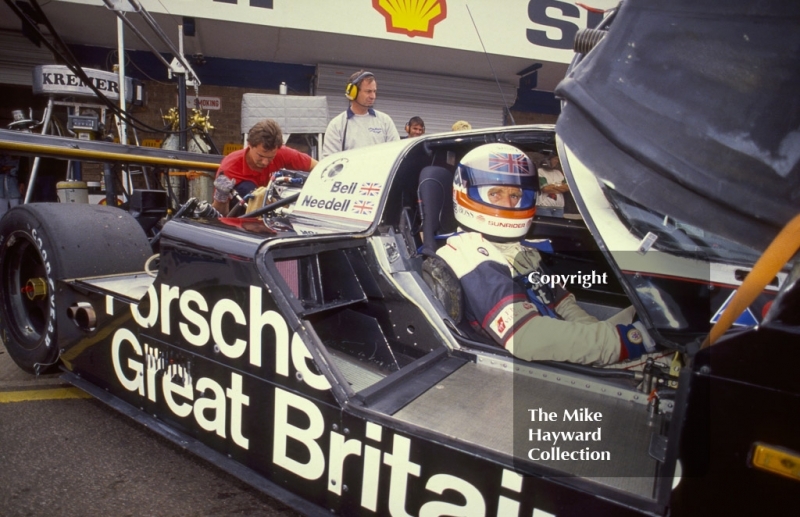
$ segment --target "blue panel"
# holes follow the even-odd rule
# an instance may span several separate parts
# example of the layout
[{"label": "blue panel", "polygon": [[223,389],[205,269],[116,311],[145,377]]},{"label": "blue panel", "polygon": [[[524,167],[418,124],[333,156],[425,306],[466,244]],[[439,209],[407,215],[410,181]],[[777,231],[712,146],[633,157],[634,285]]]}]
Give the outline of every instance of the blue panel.
[{"label": "blue panel", "polygon": [[[289,64],[247,60],[204,57],[204,64],[196,64],[191,61],[191,57],[187,56],[202,85],[228,86],[258,89],[278,90],[281,82],[286,82],[290,93],[307,94],[316,71],[315,66]],[[166,67],[150,51],[126,51],[126,75],[142,80],[153,80],[169,83]],[[70,49],[80,64],[85,67],[109,71],[117,61],[116,49],[77,45],[71,45]],[[172,60],[172,56],[165,53],[164,57],[168,62]]]},{"label": "blue panel", "polygon": [[537,90],[532,90],[520,87],[518,89],[516,103],[510,108],[516,111],[557,115],[560,114],[560,102],[555,96],[553,92]]}]

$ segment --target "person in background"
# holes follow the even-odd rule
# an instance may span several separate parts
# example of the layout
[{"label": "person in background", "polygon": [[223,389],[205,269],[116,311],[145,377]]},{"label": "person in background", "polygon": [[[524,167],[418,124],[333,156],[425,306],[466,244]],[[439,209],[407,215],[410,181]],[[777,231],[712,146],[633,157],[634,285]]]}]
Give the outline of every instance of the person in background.
[{"label": "person in background", "polygon": [[551,285],[540,280],[546,272],[535,242],[524,240],[537,210],[536,199],[539,186],[535,166],[525,154],[513,146],[495,143],[482,145],[467,153],[460,162],[453,179],[455,215],[460,227],[435,254],[452,269],[460,281],[465,303],[464,316],[475,331],[488,337],[519,359],[565,361],[584,364],[608,364],[640,357],[655,350],[655,343],[640,322],[633,322],[634,311],[632,306],[603,322],[585,312],[577,303],[575,297],[560,284]]},{"label": "person in background", "polygon": [[[564,217],[570,219],[580,219],[582,218],[577,207],[577,205],[571,192],[568,191],[563,193],[564,199]],[[550,168],[563,172],[560,162],[559,156],[555,153],[552,153],[549,157]]]},{"label": "person in background", "polygon": [[471,124],[468,122],[464,120],[460,120],[455,122],[452,126],[452,131],[464,131],[471,130],[472,128]]},{"label": "person in background", "polygon": [[0,218],[11,208],[20,204],[23,190],[18,178],[20,165],[20,157],[3,153],[0,153]]},{"label": "person in background", "polygon": [[411,138],[421,136],[425,133],[425,124],[422,118],[418,116],[413,116],[408,122],[405,126],[406,136],[402,137],[403,139],[407,138]]},{"label": "person in background", "polygon": [[537,199],[537,209],[540,215],[552,217],[564,217],[564,194],[569,192],[569,188],[562,172],[558,169],[552,167],[552,161],[543,155],[535,153],[532,156],[533,161],[539,170],[540,194]]},{"label": "person in background", "polygon": [[242,197],[259,187],[267,185],[275,172],[281,169],[286,169],[310,172],[317,163],[316,160],[305,154],[283,145],[282,131],[276,120],[266,119],[252,126],[248,133],[247,142],[248,146],[243,149],[232,152],[223,159],[216,174],[212,206],[224,216],[228,214],[232,197],[231,190],[235,189]]},{"label": "person in background", "polygon": [[400,139],[399,134],[392,119],[388,115],[373,108],[377,95],[377,81],[371,72],[360,70],[351,76],[345,90],[345,97],[351,101],[348,109],[332,119],[326,129],[322,152],[322,159],[338,152],[385,142],[396,141]]}]

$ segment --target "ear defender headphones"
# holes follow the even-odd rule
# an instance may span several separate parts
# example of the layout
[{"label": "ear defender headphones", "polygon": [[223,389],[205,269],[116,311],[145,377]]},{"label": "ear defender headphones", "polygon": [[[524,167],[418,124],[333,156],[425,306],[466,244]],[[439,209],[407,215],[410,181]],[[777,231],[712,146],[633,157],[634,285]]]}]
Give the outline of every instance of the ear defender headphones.
[{"label": "ear defender headphones", "polygon": [[374,77],[373,73],[366,71],[364,71],[347,84],[345,91],[346,98],[352,101],[356,99],[358,95],[359,91],[359,85],[365,78],[370,77]]}]

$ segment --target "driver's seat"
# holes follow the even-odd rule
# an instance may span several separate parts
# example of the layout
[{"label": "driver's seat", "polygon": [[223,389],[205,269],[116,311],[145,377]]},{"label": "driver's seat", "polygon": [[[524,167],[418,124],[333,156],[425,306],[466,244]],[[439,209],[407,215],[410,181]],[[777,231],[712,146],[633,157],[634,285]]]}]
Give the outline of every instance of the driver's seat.
[{"label": "driver's seat", "polygon": [[452,194],[453,172],[441,166],[431,165],[423,168],[420,172],[417,191],[419,207],[422,220],[422,234],[423,242],[420,252],[427,257],[435,256],[436,250],[439,246],[435,237],[440,234],[452,232],[458,228],[453,211]]},{"label": "driver's seat", "polygon": [[457,325],[461,320],[463,315],[463,297],[460,281],[450,267],[435,253],[439,245],[435,236],[455,231],[458,227],[453,213],[452,192],[453,172],[443,167],[433,165],[424,167],[420,173],[417,192],[422,224],[422,233],[423,243],[420,252],[423,256],[422,277],[431,290],[434,296],[442,305],[445,311]]}]

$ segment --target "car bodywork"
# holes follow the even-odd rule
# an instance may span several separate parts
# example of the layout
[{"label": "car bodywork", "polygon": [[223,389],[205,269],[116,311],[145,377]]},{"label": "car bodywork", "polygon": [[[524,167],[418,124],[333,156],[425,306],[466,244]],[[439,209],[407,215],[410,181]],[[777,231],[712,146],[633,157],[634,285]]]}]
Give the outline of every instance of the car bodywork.
[{"label": "car bodywork", "polygon": [[[796,500],[797,479],[753,466],[753,447],[763,444],[797,457],[800,392],[793,369],[797,355],[797,270],[783,269],[748,310],[754,319],[703,350],[699,343],[761,252],[757,242],[704,231],[698,221],[684,222],[678,209],[662,213],[615,186],[572,131],[545,126],[524,126],[435,135],[341,153],[323,160],[310,175],[293,207],[262,218],[227,219],[176,217],[166,224],[158,237],[159,265],[151,274],[137,270],[97,275],[65,275],[55,278],[44,302],[52,305],[52,339],[67,379],[165,436],[308,514],[378,515],[656,515],[696,513],[698,501],[713,497],[718,510],[743,513],[786,508]],[[420,248],[419,173],[428,164],[452,170],[467,151],[491,141],[509,143],[526,152],[558,152],[586,224],[576,220],[536,218],[528,237],[550,239],[555,251],[544,256],[550,271],[608,273],[609,283],[572,289],[585,309],[604,318],[632,303],[661,348],[662,359],[639,372],[517,360],[500,348],[472,336],[444,310],[424,276]],[[15,296],[4,283],[3,308],[4,341],[14,340]],[[588,459],[546,460],[540,453],[560,446],[588,454]],[[23,229],[11,228],[0,252],[0,265],[8,263]],[[583,433],[580,445],[541,437],[545,431]],[[31,238],[27,250],[46,263],[48,247]],[[66,240],[92,240],[84,228],[61,236]],[[608,452],[610,461],[592,459],[595,452]],[[24,268],[3,271],[24,277]]]}]

